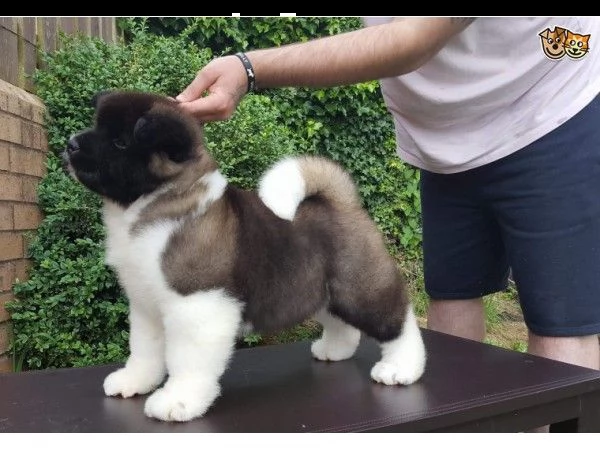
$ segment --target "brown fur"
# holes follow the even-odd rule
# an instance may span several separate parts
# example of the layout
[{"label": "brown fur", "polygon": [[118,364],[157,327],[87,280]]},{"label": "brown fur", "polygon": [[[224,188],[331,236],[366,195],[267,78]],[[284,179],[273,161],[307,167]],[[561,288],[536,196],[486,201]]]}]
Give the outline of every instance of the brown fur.
[{"label": "brown fur", "polygon": [[[306,196],[319,195],[323,195],[327,196],[328,200],[340,207],[346,208],[350,210],[361,210],[361,202],[355,185],[349,174],[339,165],[325,159],[315,160],[314,156],[299,158],[299,162],[304,180],[306,184]],[[318,165],[314,161],[319,161]]]},{"label": "brown fur", "polygon": [[143,210],[133,229],[134,233],[147,225],[161,219],[171,219],[180,218],[192,213],[197,206],[199,198],[206,194],[206,185],[199,181],[201,176],[217,170],[217,163],[205,152],[200,160],[183,167],[168,160],[162,155],[155,155],[151,160],[150,170],[162,177],[171,179],[172,188],[159,196],[151,205]]},{"label": "brown fur", "polygon": [[[175,291],[185,295],[201,290],[224,287],[246,303],[245,319],[260,331],[276,331],[293,325],[312,315],[329,300],[331,311],[353,325],[382,340],[396,337],[403,323],[408,300],[401,277],[393,260],[387,253],[381,234],[361,206],[352,179],[339,166],[307,158],[302,160],[303,173],[311,173],[305,180],[312,195],[300,207],[293,221],[289,222],[274,215],[255,194],[232,187],[201,216],[193,216],[195,192],[191,191],[186,201],[179,200],[176,204],[189,206],[181,229],[173,235],[164,254],[163,269],[167,279]],[[145,208],[155,213],[155,204]],[[341,176],[343,183],[334,182]]]},{"label": "brown fur", "polygon": [[[139,93],[119,93],[100,100],[98,110],[96,128],[81,134],[73,144],[70,163],[81,167],[77,175],[85,174],[91,159],[96,158],[101,178],[92,173],[85,179],[88,187],[126,207],[141,195],[160,192],[141,212],[130,232],[135,233],[162,221],[178,221],[180,225],[171,236],[162,255],[162,270],[170,287],[181,295],[223,287],[228,293],[244,303],[244,319],[260,331],[280,330],[305,320],[324,308],[369,335],[383,342],[395,339],[401,332],[409,302],[404,283],[394,261],[387,252],[382,235],[361,205],[356,187],[348,173],[338,164],[323,158],[302,157],[297,160],[306,185],[306,197],[300,204],[292,221],[285,220],[275,215],[254,192],[227,186],[222,196],[203,207],[209,192],[204,176],[216,171],[217,165],[203,147],[201,126],[189,117],[182,114],[174,104],[160,97]],[[110,141],[116,136],[132,144],[125,150],[114,150]],[[119,171],[113,168],[120,165],[132,170]]]}]

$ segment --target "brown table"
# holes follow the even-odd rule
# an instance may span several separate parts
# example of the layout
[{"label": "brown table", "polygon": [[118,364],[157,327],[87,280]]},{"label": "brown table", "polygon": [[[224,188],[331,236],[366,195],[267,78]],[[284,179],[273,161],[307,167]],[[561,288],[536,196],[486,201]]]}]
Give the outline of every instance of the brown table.
[{"label": "brown table", "polygon": [[552,422],[554,431],[600,432],[600,372],[578,367],[424,330],[429,356],[427,372],[418,383],[407,387],[389,387],[372,382],[369,377],[370,368],[379,357],[378,345],[364,338],[355,358],[343,362],[323,363],[311,359],[308,342],[238,350],[230,367],[224,376],[222,395],[204,417],[187,423],[164,423],[143,416],[144,396],[131,399],[108,398],[103,395],[102,380],[116,366],[101,366],[82,368],[37,371],[0,375],[0,432],[347,432],[370,431],[413,432],[442,431],[508,432],[526,430]]}]

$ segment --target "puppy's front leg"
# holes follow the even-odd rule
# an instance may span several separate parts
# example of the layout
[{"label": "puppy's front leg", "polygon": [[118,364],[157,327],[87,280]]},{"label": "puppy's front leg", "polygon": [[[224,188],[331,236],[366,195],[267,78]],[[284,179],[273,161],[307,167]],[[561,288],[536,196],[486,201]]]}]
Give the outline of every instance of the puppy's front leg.
[{"label": "puppy's front leg", "polygon": [[166,339],[166,358],[169,377],[165,385],[148,398],[145,405],[145,412],[147,416],[167,421],[187,421],[203,415],[213,403],[220,393],[219,379],[225,370],[233,351],[236,335],[241,322],[242,312],[242,304],[221,289],[193,294],[185,297],[164,299],[163,317]]},{"label": "puppy's front leg", "polygon": [[157,310],[151,310],[132,302],[130,306],[129,320],[130,324],[130,334],[129,339],[130,355],[124,368],[118,370],[108,375],[104,382],[104,388],[105,394],[111,396],[120,395],[125,398],[138,394],[144,394],[153,390],[163,381],[166,371],[164,353],[164,335],[162,323]]}]

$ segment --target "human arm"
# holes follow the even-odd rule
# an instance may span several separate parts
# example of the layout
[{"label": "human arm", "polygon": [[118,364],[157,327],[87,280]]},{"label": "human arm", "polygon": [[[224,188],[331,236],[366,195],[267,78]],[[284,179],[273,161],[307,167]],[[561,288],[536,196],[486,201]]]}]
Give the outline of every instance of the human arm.
[{"label": "human arm", "polygon": [[[399,18],[390,22],[332,36],[280,47],[250,51],[245,54],[252,63],[256,80],[256,87],[260,89],[291,86],[316,87],[327,87],[344,85],[405,74],[417,69],[438,52],[450,38],[464,29],[472,22],[471,18],[446,18]],[[245,70],[240,60],[235,56],[230,55],[213,60],[202,69],[191,84],[177,97],[182,107],[203,121],[218,120],[230,117],[247,89],[247,79]],[[209,95],[201,97],[207,90]]]}]

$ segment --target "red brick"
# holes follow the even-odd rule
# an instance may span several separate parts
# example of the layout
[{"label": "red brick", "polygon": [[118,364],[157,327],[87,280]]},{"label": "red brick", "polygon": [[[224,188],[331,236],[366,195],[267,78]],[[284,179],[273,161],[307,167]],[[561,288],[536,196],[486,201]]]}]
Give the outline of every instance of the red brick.
[{"label": "red brick", "polygon": [[22,190],[20,200],[27,202],[37,203],[38,199],[37,192],[37,188],[40,180],[36,178],[28,177],[22,177],[21,182]]},{"label": "red brick", "polygon": [[32,120],[33,118],[33,109],[34,105],[28,101],[23,99],[19,100],[20,106],[20,116],[28,120]]},{"label": "red brick", "polygon": [[21,200],[23,196],[22,181],[21,177],[11,174],[4,173],[0,173],[0,200]]},{"label": "red brick", "polygon": [[11,355],[1,355],[0,358],[0,373],[12,372],[13,371],[13,367],[12,360],[10,356]]},{"label": "red brick", "polygon": [[[2,140],[14,143],[21,143],[21,119],[15,116],[2,112],[0,112],[0,140]],[[10,100],[13,96],[9,96],[9,112],[10,110]]]},{"label": "red brick", "polygon": [[0,92],[0,111],[7,111],[8,107],[8,93],[4,92],[1,89]]},{"label": "red brick", "polygon": [[14,230],[29,230],[36,229],[41,221],[42,215],[37,205],[33,204],[14,204]]},{"label": "red brick", "polygon": [[6,311],[5,307],[6,303],[7,303],[14,300],[14,295],[10,292],[6,292],[8,293],[0,293],[0,322],[4,322],[10,320],[10,316],[8,312]]},{"label": "red brick", "polygon": [[32,265],[31,261],[27,259],[21,259],[12,262],[15,267],[15,281],[26,281],[29,277],[29,271]]},{"label": "red brick", "polygon": [[12,324],[9,322],[0,323],[0,355],[8,351],[9,349],[12,336]]},{"label": "red brick", "polygon": [[45,123],[45,110],[42,106],[34,105],[33,108],[32,121],[39,124],[44,125]]},{"label": "red brick", "polygon": [[4,292],[11,291],[14,282],[16,277],[16,268],[14,262],[2,262],[0,265],[0,297]]},{"label": "red brick", "polygon": [[33,148],[38,150],[47,151],[48,149],[47,133],[45,128],[40,125],[34,125],[33,130]]},{"label": "red brick", "polygon": [[29,148],[33,148],[33,130],[34,124],[28,121],[22,121],[21,126],[21,143],[24,147]]},{"label": "red brick", "polygon": [[47,141],[46,130],[42,125],[38,124],[28,121],[22,121],[21,126],[21,140],[22,146],[27,148],[32,149],[40,150],[45,152],[47,149]]},{"label": "red brick", "polygon": [[48,137],[47,132],[45,128],[42,128],[43,131],[41,135],[40,150],[46,152],[49,150]]},{"label": "red brick", "polygon": [[13,93],[9,92],[8,95],[7,100],[7,112],[8,112],[19,117],[21,113],[20,108],[20,101],[18,96]]},{"label": "red brick", "polygon": [[21,234],[22,236],[22,253],[24,258],[27,258],[29,255],[29,248],[31,243],[35,237],[35,235],[33,231],[26,231]]},{"label": "red brick", "polygon": [[9,170],[10,164],[10,146],[8,143],[0,141],[0,170]]},{"label": "red brick", "polygon": [[19,259],[23,258],[24,254],[23,247],[23,238],[21,233],[13,232],[0,232],[0,261],[6,261],[15,259]]},{"label": "red brick", "polygon": [[13,208],[12,204],[5,202],[0,202],[0,231],[10,230],[14,230],[13,212]]},{"label": "red brick", "polygon": [[14,173],[25,174],[35,176],[41,178],[45,174],[46,155],[42,152],[20,147],[14,146],[11,148],[10,159],[10,171]]}]

